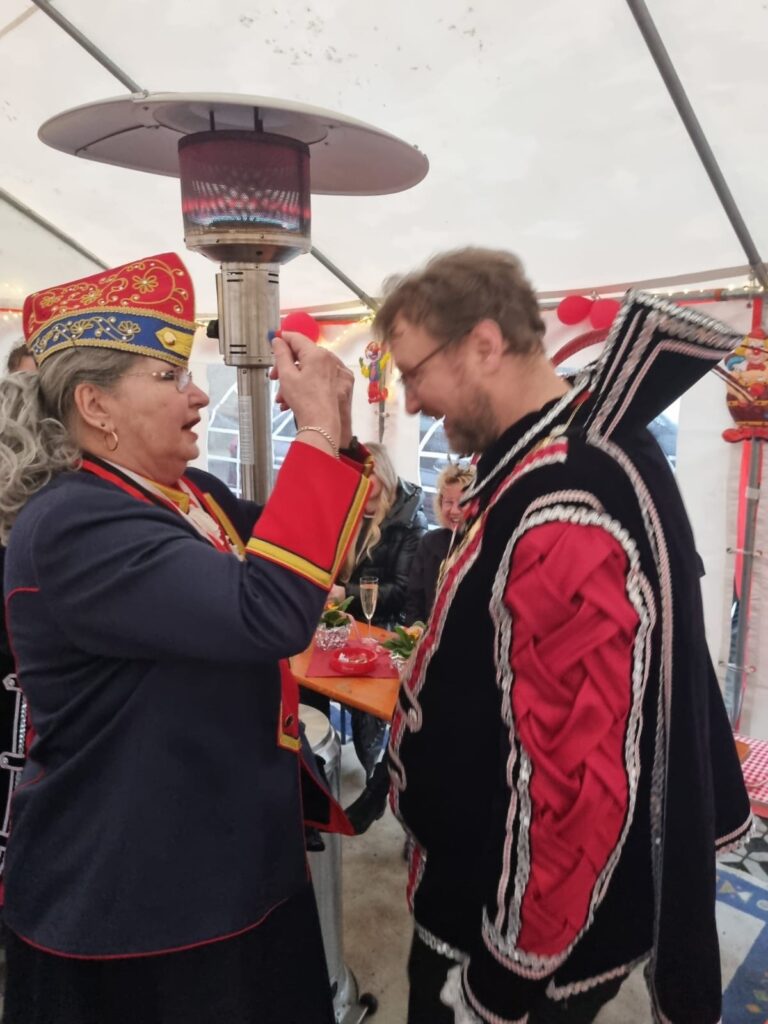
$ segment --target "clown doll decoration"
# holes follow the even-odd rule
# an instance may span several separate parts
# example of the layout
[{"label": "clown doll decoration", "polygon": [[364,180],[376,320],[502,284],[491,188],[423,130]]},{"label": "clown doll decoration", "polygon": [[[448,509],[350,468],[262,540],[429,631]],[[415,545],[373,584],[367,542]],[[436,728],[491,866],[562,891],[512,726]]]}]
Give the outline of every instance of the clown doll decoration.
[{"label": "clown doll decoration", "polygon": [[359,359],[361,372],[368,381],[368,400],[369,404],[383,403],[387,398],[388,390],[385,386],[386,371],[390,358],[389,352],[384,352],[381,342],[373,340],[366,346],[363,357]]},{"label": "clown doll decoration", "polygon": [[752,331],[735,350],[726,362],[726,367],[741,387],[741,392],[729,387],[727,398],[728,410],[738,426],[726,430],[723,435],[726,441],[735,442],[758,438],[768,441],[768,347],[762,330],[755,326]]}]

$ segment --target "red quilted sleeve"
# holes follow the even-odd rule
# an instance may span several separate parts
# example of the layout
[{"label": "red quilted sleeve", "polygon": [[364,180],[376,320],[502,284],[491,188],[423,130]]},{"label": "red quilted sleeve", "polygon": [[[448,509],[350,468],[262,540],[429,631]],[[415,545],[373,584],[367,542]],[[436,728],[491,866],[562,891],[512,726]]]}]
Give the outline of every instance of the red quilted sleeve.
[{"label": "red quilted sleeve", "polygon": [[520,947],[549,957],[562,951],[584,927],[595,883],[617,844],[627,812],[628,791],[624,744],[631,699],[632,648],[639,617],[626,596],[627,557],[617,540],[601,528],[555,523],[534,529],[522,539],[504,596],[514,620],[511,660],[514,676],[512,702],[518,737],[531,762],[530,872],[521,907]]}]

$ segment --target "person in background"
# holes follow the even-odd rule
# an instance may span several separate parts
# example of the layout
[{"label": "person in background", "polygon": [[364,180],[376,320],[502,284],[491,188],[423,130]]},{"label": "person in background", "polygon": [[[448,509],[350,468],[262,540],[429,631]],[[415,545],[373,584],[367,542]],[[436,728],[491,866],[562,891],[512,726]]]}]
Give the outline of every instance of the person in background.
[{"label": "person in background", "polygon": [[273,342],[279,402],[293,410],[299,428],[264,508],[236,499],[216,477],[186,467],[198,454],[196,427],[209,400],[187,368],[195,330],[192,283],[180,259],[170,252],[31,295],[24,306],[25,333],[40,373],[14,374],[0,381],[0,542],[7,543],[4,585],[8,630],[34,733],[15,795],[5,870],[7,977],[4,1024],[298,1024],[333,1024],[334,1014],[318,919],[305,855],[303,815],[314,825],[348,833],[351,828],[325,792],[299,730],[297,689],[285,659],[306,648],[367,498],[366,464],[339,454],[349,441],[352,376],[332,354],[294,333]]},{"label": "person in background", "polygon": [[[423,508],[423,495],[421,487],[399,478],[384,445],[367,441],[364,446],[373,458],[372,486],[364,513],[362,526],[340,575],[343,583],[332,588],[329,596],[340,601],[352,595],[353,600],[347,611],[358,620],[364,619],[360,598],[360,578],[369,574],[378,577],[378,596],[372,624],[388,629],[405,621],[405,604],[410,569],[420,540],[427,528],[427,520]],[[387,723],[358,709],[351,709],[353,743],[358,756],[369,777],[380,758],[386,735]],[[317,698],[310,701],[317,706]]]},{"label": "person in background", "polygon": [[462,494],[474,479],[474,468],[452,463],[443,469],[438,476],[434,504],[435,512],[439,525],[438,529],[428,531],[422,538],[413,561],[410,573],[404,615],[406,624],[416,621],[426,622],[434,602],[435,591],[441,566],[453,545],[461,534],[464,521],[464,514],[460,504]]},{"label": "person in background", "polygon": [[715,856],[750,835],[750,807],[719,685],[708,653],[694,539],[672,471],[646,425],[742,340],[733,330],[701,314],[642,293],[629,293],[599,361],[569,383],[558,376],[543,346],[544,326],[533,290],[514,254],[472,247],[434,257],[424,269],[393,281],[375,317],[374,331],[389,347],[401,375],[407,412],[441,417],[453,452],[480,454],[475,481],[464,495],[468,528],[446,562],[429,621],[403,679],[388,747],[392,807],[412,839],[407,900],[414,916],[408,1024],[590,1024],[637,964],[644,962],[655,1020],[673,1024],[716,1024],[721,1018],[721,980],[715,902]]},{"label": "person in background", "polygon": [[9,374],[19,372],[36,372],[37,365],[26,344],[22,342],[13,348],[9,354],[7,361],[7,371]]},{"label": "person in background", "polygon": [[356,619],[363,619],[359,583],[361,576],[370,574],[378,577],[378,599],[372,623],[390,630],[396,624],[405,622],[405,607],[409,576],[414,557],[428,524],[423,508],[423,493],[420,487],[398,477],[386,448],[377,442],[366,442],[365,447],[373,458],[372,484],[359,535],[340,576],[342,583],[331,590],[331,597],[341,599],[352,596],[353,600],[348,610]]}]

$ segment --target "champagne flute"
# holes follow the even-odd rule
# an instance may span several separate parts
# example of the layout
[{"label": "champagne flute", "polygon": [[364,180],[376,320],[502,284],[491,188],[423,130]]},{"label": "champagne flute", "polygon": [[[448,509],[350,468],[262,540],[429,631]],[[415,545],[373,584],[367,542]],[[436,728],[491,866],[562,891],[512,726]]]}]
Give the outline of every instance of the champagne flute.
[{"label": "champagne flute", "polygon": [[371,635],[371,621],[375,612],[378,596],[379,583],[377,575],[367,574],[360,577],[360,600],[363,612],[368,622],[368,632],[367,636],[363,642],[368,646],[376,646],[376,642]]}]

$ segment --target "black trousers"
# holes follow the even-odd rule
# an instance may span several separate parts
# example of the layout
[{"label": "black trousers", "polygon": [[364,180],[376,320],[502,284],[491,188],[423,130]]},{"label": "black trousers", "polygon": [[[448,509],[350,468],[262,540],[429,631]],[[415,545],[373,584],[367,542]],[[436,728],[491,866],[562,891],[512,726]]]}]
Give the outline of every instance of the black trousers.
[{"label": "black trousers", "polygon": [[259,926],[239,936],[179,952],[130,959],[100,960],[73,960],[37,950],[8,930],[6,942],[7,978],[3,1024],[333,1024],[334,1015],[315,901],[310,885],[273,911]]},{"label": "black trousers", "polygon": [[[454,1012],[440,1002],[440,992],[445,982],[448,970],[455,965],[453,961],[437,953],[425,944],[415,933],[407,966],[410,987],[407,1024],[454,1024]],[[527,1024],[591,1024],[603,1006],[616,996],[625,978],[620,977],[563,1001],[555,1001],[544,997],[530,1012]]]}]

